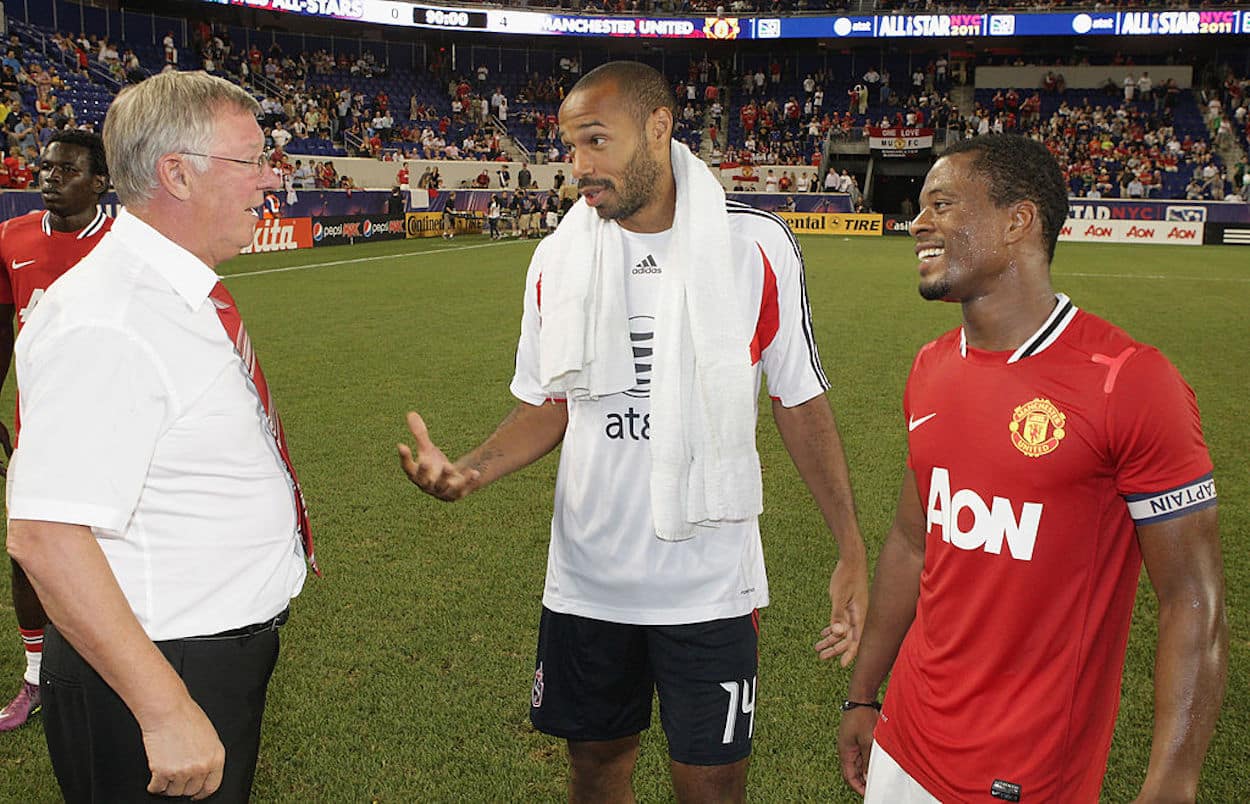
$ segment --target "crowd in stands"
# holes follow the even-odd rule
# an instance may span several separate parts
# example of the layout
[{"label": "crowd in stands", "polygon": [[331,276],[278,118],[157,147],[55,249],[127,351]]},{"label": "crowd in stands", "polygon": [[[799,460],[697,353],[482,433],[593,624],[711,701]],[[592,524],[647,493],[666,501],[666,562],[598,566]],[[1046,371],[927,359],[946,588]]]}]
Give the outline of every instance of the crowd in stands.
[{"label": "crowd in stands", "polygon": [[723,154],[714,151],[711,160],[739,164],[819,165],[824,141],[861,137],[866,126],[946,129],[958,120],[958,110],[946,92],[950,83],[946,59],[940,58],[918,67],[900,84],[892,84],[890,71],[871,67],[851,84],[826,69],[808,73],[798,82],[784,78],[782,65],[775,59],[730,78],[739,99],[733,129],[735,133]]},{"label": "crowd in stands", "polygon": [[[1154,85],[1147,72],[1127,71],[1124,82],[1104,89],[1117,95],[1100,103],[1086,94],[1043,116],[1041,97],[1065,97],[1063,74],[1051,71],[1037,90],[1004,89],[963,117],[945,92],[952,80],[942,57],[916,67],[894,84],[889,71],[870,68],[850,87],[830,72],[818,71],[788,80],[777,60],[735,74],[716,60],[692,60],[685,75],[673,76],[678,105],[675,136],[698,152],[706,141],[709,161],[723,164],[818,165],[824,140],[860,136],[864,126],[954,128],[965,137],[1000,131],[1017,131],[1045,142],[1060,161],[1074,195],[1092,197],[1178,197],[1222,199],[1241,191],[1240,173],[1225,171],[1204,137],[1177,133],[1170,122],[1180,92],[1172,81]],[[425,103],[412,94],[405,109],[396,110],[383,90],[373,94],[334,85],[335,78],[371,78],[387,73],[367,53],[353,60],[321,51],[289,57],[275,47],[266,55],[252,48],[242,70],[259,71],[284,90],[284,100],[264,99],[266,132],[279,157],[305,137],[337,138],[345,131],[356,135],[359,153],[394,159],[509,160],[500,145],[501,129],[525,135],[534,152],[551,162],[568,158],[558,133],[557,107],[581,71],[575,60],[565,58],[553,75],[532,74],[510,94],[490,80],[490,69],[479,65],[458,76],[437,62],[431,68],[445,87],[446,101]],[[1231,79],[1211,109],[1210,140],[1246,135],[1245,83]],[[779,193],[839,189],[845,179],[835,174],[828,189],[784,171],[775,179]],[[728,138],[730,109],[726,94],[736,88],[735,116],[742,138]],[[230,66],[228,49],[215,46],[219,63]],[[337,186],[313,170],[314,186]],[[483,170],[486,187],[504,180]],[[765,189],[771,182],[761,175],[754,186]]]},{"label": "crowd in stands", "polygon": [[[944,56],[891,71],[873,66],[852,79],[830,68],[798,75],[775,57],[737,70],[705,55],[671,77],[678,105],[674,136],[716,165],[819,165],[824,141],[861,137],[866,126],[950,129],[963,136],[1013,130],[1044,142],[1059,159],[1074,195],[1093,197],[1178,197],[1220,199],[1250,195],[1250,170],[1243,159],[1227,170],[1217,155],[1225,145],[1242,154],[1250,144],[1249,81],[1230,72],[1202,97],[1206,131],[1178,131],[1172,121],[1181,92],[1173,82],[1154,82],[1118,53],[1111,63],[1126,65],[1123,82],[1110,81],[1101,94],[1068,91],[1061,72],[1051,71],[1036,89],[1002,89],[983,99],[965,116],[946,93],[953,80]],[[552,62],[551,74],[493,76],[484,63],[453,71],[443,50],[432,52],[427,75],[400,71],[399,78],[367,48],[351,55],[320,50],[286,54],[280,46],[235,48],[225,32],[196,24],[187,53],[181,53],[171,31],[151,52],[139,52],[96,35],[51,34],[47,58],[25,59],[19,37],[10,36],[0,70],[0,115],[7,154],[5,186],[22,186],[43,144],[60,128],[95,125],[57,95],[68,83],[110,77],[120,84],[162,69],[202,67],[258,89],[266,141],[291,190],[342,187],[343,179],[323,157],[351,153],[385,159],[454,159],[509,162],[502,138],[506,133],[541,161],[561,161],[569,158],[558,134],[558,104],[581,74],[581,64],[571,55]],[[776,177],[755,176],[753,187],[791,193],[839,188],[845,179],[834,173],[831,187],[817,187],[803,171],[783,171]],[[505,180],[484,169],[485,187]],[[391,98],[397,86],[414,88]]]},{"label": "crowd in stands", "polygon": [[68,129],[95,130],[94,121],[80,120],[78,112],[70,100],[62,99],[74,83],[84,80],[75,72],[65,76],[55,64],[35,53],[29,53],[17,34],[11,34],[4,46],[4,55],[0,62],[0,154],[0,189],[25,189],[35,185],[38,159],[43,148],[56,132]]},{"label": "crowd in stands", "polygon": [[1244,200],[1250,203],[1250,163],[1245,156],[1250,150],[1250,77],[1238,74],[1231,69],[1226,68],[1217,85],[1207,90],[1207,124],[1214,146],[1238,152],[1243,156],[1229,172],[1227,178],[1232,188]]},{"label": "crowd in stands", "polygon": [[1201,188],[1197,193],[1186,187],[1191,198],[1223,199],[1224,195],[1218,182],[1219,174],[1206,142],[1188,135],[1179,138],[1171,122],[1170,109],[1161,115],[1145,112],[1130,101],[1097,105],[1087,97],[1080,104],[1070,105],[1065,101],[1048,121],[1026,127],[1027,134],[1044,142],[1055,155],[1064,171],[1072,196],[1097,198],[1146,198],[1166,196],[1165,174],[1178,174],[1192,166],[1193,173],[1201,179]]},{"label": "crowd in stands", "polygon": [[[1094,198],[1187,198],[1193,200],[1237,200],[1240,187],[1228,174],[1203,131],[1179,133],[1176,127],[1176,115],[1181,92],[1172,80],[1155,85],[1146,70],[1138,74],[1127,72],[1123,81],[1093,92],[1066,93],[1053,74],[1048,74],[1039,90],[1022,92],[1015,89],[997,90],[986,104],[978,102],[972,117],[964,122],[964,137],[1004,131],[1020,133],[1044,143],[1061,165],[1072,196]],[[1049,115],[1040,115],[1044,95],[1052,99],[1047,104],[1059,103]],[[1220,100],[1213,101],[1209,120],[1217,116]]]}]

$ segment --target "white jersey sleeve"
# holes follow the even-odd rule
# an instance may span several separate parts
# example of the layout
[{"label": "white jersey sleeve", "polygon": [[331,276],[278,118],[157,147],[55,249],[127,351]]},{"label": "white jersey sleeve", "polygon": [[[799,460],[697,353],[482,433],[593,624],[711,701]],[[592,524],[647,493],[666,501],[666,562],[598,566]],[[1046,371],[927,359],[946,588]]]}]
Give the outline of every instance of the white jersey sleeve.
[{"label": "white jersey sleeve", "polygon": [[751,260],[757,267],[753,283],[761,283],[759,316],[752,350],[753,356],[758,355],[766,375],[769,394],[787,407],[799,405],[826,391],[830,386],[822,367],[815,338],[806,286],[802,252],[796,239],[782,220],[773,214],[730,202],[728,206],[734,238],[748,240],[735,246],[753,253]]},{"label": "white jersey sleeve", "polygon": [[520,401],[534,405],[541,405],[553,396],[544,391],[540,379],[539,345],[541,288],[541,269],[539,263],[539,255],[542,251],[541,243],[531,261],[526,274],[520,335],[517,348],[514,376],[510,385],[510,392]]}]

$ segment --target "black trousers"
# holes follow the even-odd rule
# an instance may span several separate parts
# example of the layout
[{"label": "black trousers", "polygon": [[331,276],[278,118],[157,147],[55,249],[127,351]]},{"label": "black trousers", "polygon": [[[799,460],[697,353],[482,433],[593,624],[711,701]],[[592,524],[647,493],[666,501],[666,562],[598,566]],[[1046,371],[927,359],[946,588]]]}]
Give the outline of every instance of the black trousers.
[{"label": "black trousers", "polygon": [[[125,703],[50,624],[45,637],[41,676],[44,728],[54,771],[67,804],[103,804],[175,800],[145,792],[151,776],[139,726]],[[212,722],[226,751],[223,781],[218,791],[205,801],[227,803],[248,802],[256,766],[267,687],[280,650],[277,628],[247,636],[174,640],[155,643],[185,683],[190,694]]]}]

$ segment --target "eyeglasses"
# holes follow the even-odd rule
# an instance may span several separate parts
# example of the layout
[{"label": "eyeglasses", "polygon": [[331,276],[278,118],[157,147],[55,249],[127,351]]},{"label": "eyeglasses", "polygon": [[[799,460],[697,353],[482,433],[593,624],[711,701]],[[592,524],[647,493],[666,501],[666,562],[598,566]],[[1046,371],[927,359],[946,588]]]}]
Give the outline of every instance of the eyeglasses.
[{"label": "eyeglasses", "polygon": [[254,159],[242,159],[195,152],[180,152],[184,155],[196,156],[224,161],[252,167],[259,172],[263,171],[268,166],[269,162],[268,158],[264,154]]}]

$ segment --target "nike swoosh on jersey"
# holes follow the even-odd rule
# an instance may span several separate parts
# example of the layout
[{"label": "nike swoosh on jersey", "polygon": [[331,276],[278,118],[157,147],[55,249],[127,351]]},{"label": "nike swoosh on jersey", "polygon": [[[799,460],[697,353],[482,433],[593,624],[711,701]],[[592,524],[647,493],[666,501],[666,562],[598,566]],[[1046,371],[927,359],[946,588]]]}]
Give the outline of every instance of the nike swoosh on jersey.
[{"label": "nike swoosh on jersey", "polygon": [[908,426],[909,432],[913,431],[937,415],[936,412],[917,419],[913,417],[909,419]]},{"label": "nike swoosh on jersey", "polygon": [[33,260],[21,261],[13,260],[11,264],[11,270],[15,271],[21,268],[34,263],[37,260]]}]

